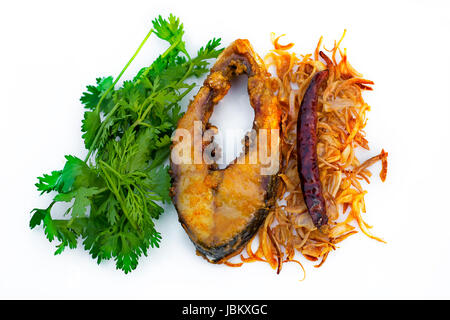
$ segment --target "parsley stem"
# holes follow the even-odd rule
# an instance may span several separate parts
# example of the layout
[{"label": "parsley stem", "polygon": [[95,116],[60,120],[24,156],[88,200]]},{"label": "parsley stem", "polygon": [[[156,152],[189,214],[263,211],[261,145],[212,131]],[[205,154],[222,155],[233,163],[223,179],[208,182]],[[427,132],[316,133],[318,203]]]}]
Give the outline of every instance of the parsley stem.
[{"label": "parsley stem", "polygon": [[122,175],[109,165],[105,162],[101,160],[100,159],[100,163],[107,168],[112,172],[120,179],[122,179]]},{"label": "parsley stem", "polygon": [[187,87],[186,90],[177,97],[178,100],[182,100],[196,85],[197,84],[193,83]]},{"label": "parsley stem", "polygon": [[[185,79],[191,75],[190,73],[192,72],[193,66],[192,60],[189,60],[189,65],[188,70],[183,77],[183,78],[178,81],[178,83],[180,83],[184,82]],[[190,92],[190,89],[189,90]]]},{"label": "parsley stem", "polygon": [[121,71],[112,84],[105,93],[101,96],[100,100],[97,105],[97,108],[99,108],[103,100],[107,95],[115,86],[123,74],[135,58],[142,48],[150,36],[154,31],[153,27],[147,34],[146,36],[142,41],[138,48],[130,59],[125,66]]},{"label": "parsley stem", "polygon": [[[135,122],[136,124],[136,125],[140,123],[145,119],[147,115],[150,111],[153,106],[153,103],[150,103],[147,107],[143,114],[141,116],[139,120]],[[133,129],[135,125],[133,123]]]},{"label": "parsley stem", "polygon": [[101,169],[105,176],[111,188],[110,187],[111,190],[114,194],[120,205],[125,216],[135,230],[139,231],[138,227],[135,224],[133,220],[131,220],[124,201],[119,191],[116,187],[111,178],[106,171],[104,167],[105,165],[110,168],[105,162],[100,160],[99,164]]},{"label": "parsley stem", "polygon": [[[135,58],[152,33],[154,32],[154,29],[152,28],[143,40],[134,54],[127,63],[113,83],[101,97],[96,107],[99,110],[100,106],[104,99],[108,94],[115,86],[123,74]],[[111,115],[113,115],[119,105],[117,103],[109,113],[103,122],[97,133],[85,159],[84,162],[87,162],[93,151],[95,149],[98,138],[100,137],[103,130],[104,126]],[[177,47],[181,40],[181,38],[174,42],[160,57],[165,58],[171,51]],[[146,76],[152,68],[152,64],[150,67],[145,70],[141,77]],[[141,122],[138,119],[137,123],[133,124],[132,127],[133,128]],[[148,113],[149,109],[148,110],[145,115]],[[144,116],[142,119],[146,118]]]},{"label": "parsley stem", "polygon": [[[107,90],[101,97],[95,109],[99,109],[101,104],[102,103],[104,99],[108,94],[115,86],[129,66],[138,54],[150,36],[154,31],[153,27],[152,29],[150,29],[150,30],[142,41],[137,49],[133,55],[121,71],[112,84]],[[114,108],[109,112],[107,118],[103,122],[97,133],[93,143],[85,159],[85,163],[88,160],[92,152],[95,148],[96,147],[96,143],[99,137],[101,132],[103,131],[104,125],[107,121],[110,116],[114,113],[118,106],[118,104],[116,104]]]},{"label": "parsley stem", "polygon": [[[181,40],[181,38],[180,38],[171,45],[160,57],[163,59],[174,49],[177,47]],[[137,81],[139,82],[142,77],[145,77],[152,68],[153,64],[145,70],[142,74],[139,80]]]}]

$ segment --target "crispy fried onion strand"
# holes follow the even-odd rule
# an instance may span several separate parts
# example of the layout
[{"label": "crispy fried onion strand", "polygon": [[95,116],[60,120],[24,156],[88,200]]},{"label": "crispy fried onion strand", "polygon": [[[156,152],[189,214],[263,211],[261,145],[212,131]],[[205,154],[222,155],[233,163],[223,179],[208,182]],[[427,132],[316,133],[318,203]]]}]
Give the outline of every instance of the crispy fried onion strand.
[{"label": "crispy fried onion strand", "polygon": [[[363,220],[362,213],[366,213],[364,196],[368,192],[363,189],[362,181],[369,183],[371,172],[367,169],[376,162],[381,161],[380,179],[385,182],[387,171],[387,159],[388,153],[383,150],[377,155],[361,163],[356,155],[357,148],[370,149],[363,130],[367,122],[366,113],[371,108],[363,101],[362,90],[372,90],[373,81],[364,79],[348,62],[346,52],[341,50],[339,46],[346,32],[337,43],[335,40],[332,50],[323,49],[331,54],[331,59],[320,49],[322,42],[321,36],[314,53],[298,57],[289,51],[294,44],[282,45],[278,43],[281,36],[277,37],[273,34],[271,38],[274,48],[265,58],[266,66],[275,68],[277,74],[272,78],[274,91],[278,98],[282,114],[281,148],[283,160],[279,176],[282,182],[277,192],[277,206],[267,217],[257,236],[252,239],[245,248],[247,256],[240,255],[242,262],[265,261],[279,273],[284,262],[292,261],[298,263],[304,271],[300,261],[292,259],[297,251],[307,259],[313,261],[322,260],[314,267],[320,267],[337,244],[357,232],[352,224],[357,224],[360,230],[370,238],[385,242],[369,232],[370,226]],[[313,224],[304,202],[297,172],[296,147],[296,124],[300,103],[314,73],[329,68],[329,77],[326,88],[319,94],[318,127],[318,141],[317,148],[320,176],[327,208],[328,224],[319,231]],[[252,245],[255,241],[258,250],[252,251]],[[338,53],[341,61],[335,61]],[[233,266],[240,265],[228,263]]]}]

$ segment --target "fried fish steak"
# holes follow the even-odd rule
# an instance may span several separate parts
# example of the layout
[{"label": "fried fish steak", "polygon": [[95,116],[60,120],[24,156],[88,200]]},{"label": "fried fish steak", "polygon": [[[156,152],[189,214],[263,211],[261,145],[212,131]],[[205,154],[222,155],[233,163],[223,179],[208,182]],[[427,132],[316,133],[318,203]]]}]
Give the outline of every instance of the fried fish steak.
[{"label": "fried fish steak", "polygon": [[[198,253],[211,262],[219,263],[240,250],[256,233],[275,203],[276,188],[278,181],[276,171],[269,174],[261,174],[268,165],[258,157],[262,147],[257,142],[254,148],[247,147],[238,158],[224,169],[219,169],[216,163],[195,162],[194,159],[203,159],[204,143],[199,149],[192,143],[189,163],[175,163],[171,155],[172,197],[180,222],[194,244]],[[232,79],[242,74],[248,75],[248,91],[250,103],[255,113],[253,128],[256,133],[255,141],[259,141],[260,129],[266,129],[268,144],[264,152],[273,153],[278,162],[276,167],[278,172],[280,157],[278,139],[273,147],[270,143],[271,129],[280,130],[280,111],[277,104],[277,100],[272,91],[270,76],[263,62],[253,49],[248,40],[238,39],[223,51],[212,68],[206,80],[178,124],[178,128],[189,132],[190,137],[194,137],[194,122],[201,123],[202,131],[210,127],[209,120],[215,105],[228,93]],[[183,140],[178,140],[175,133],[172,150]],[[250,159],[258,159],[251,163]]]}]

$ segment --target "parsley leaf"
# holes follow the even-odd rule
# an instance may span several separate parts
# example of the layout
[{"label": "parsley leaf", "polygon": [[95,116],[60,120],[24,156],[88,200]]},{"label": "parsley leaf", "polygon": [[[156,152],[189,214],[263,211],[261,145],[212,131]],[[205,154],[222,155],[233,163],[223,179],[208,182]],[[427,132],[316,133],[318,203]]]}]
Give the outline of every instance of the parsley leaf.
[{"label": "parsley leaf", "polygon": [[155,29],[155,33],[159,38],[169,42],[170,45],[176,45],[176,49],[186,54],[187,54],[185,47],[185,42],[181,40],[184,33],[183,25],[178,18],[170,14],[167,20],[164,19],[160,16],[152,21],[154,29]]},{"label": "parsley leaf", "polygon": [[95,140],[96,134],[101,125],[101,123],[99,109],[94,109],[96,110],[92,111],[85,112],[84,116],[84,120],[82,122],[82,132],[85,132],[82,136],[85,142],[85,146],[87,150],[91,147]]},{"label": "parsley leaf", "polygon": [[57,171],[52,171],[51,174],[45,174],[41,177],[38,177],[38,181],[39,182],[34,185],[36,186],[38,191],[41,191],[41,195],[44,193],[48,193],[55,190],[58,190],[60,181],[60,179],[62,172],[61,170]]},{"label": "parsley leaf", "polygon": [[155,193],[160,196],[163,202],[168,203],[172,200],[170,200],[169,192],[171,184],[171,180],[170,176],[168,172],[169,166],[164,167],[160,166],[155,168],[148,171],[147,178],[142,182],[148,190],[152,190]]},{"label": "parsley leaf", "polygon": [[80,101],[84,104],[87,109],[94,110],[99,102],[102,95],[106,93],[106,92],[113,82],[113,78],[111,76],[104,78],[96,78],[96,86],[92,85],[87,86],[87,91],[83,93],[82,98],[81,96]]},{"label": "parsley leaf", "polygon": [[90,204],[90,197],[98,193],[99,193],[99,189],[95,187],[91,188],[81,187],[69,193],[60,193],[54,197],[54,201],[58,202],[59,201],[69,202],[73,199],[75,199],[72,207],[71,208],[71,217],[81,217],[85,216],[86,209]]}]

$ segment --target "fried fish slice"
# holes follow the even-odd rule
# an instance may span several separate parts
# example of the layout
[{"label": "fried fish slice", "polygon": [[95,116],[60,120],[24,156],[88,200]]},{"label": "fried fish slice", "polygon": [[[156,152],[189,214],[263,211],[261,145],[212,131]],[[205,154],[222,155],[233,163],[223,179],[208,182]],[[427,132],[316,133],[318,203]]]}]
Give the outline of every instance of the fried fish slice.
[{"label": "fried fish slice", "polygon": [[[238,39],[222,52],[204,83],[178,124],[178,128],[188,132],[192,140],[188,163],[175,163],[173,153],[171,157],[172,193],[173,202],[177,210],[180,222],[194,244],[199,254],[214,263],[220,262],[239,250],[253,237],[274,205],[280,156],[279,145],[277,140],[281,114],[271,88],[270,76],[263,62],[253,49],[248,40]],[[195,149],[194,129],[195,123],[201,123],[202,132],[209,127],[209,120],[215,105],[228,93],[232,79],[242,74],[248,75],[248,90],[250,103],[255,113],[253,128],[256,133],[256,147],[249,147],[232,163],[220,171],[215,163],[198,163],[198,159],[202,159],[205,145]],[[262,152],[272,155],[271,159],[276,159],[277,163],[267,163],[259,157]],[[259,129],[266,129],[266,149],[259,143],[263,134]],[[172,146],[172,153],[179,143],[186,143],[178,138],[176,132]],[[272,145],[271,138],[276,142]],[[272,169],[268,170],[269,165]]]}]

